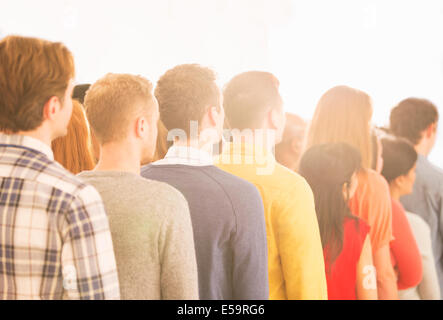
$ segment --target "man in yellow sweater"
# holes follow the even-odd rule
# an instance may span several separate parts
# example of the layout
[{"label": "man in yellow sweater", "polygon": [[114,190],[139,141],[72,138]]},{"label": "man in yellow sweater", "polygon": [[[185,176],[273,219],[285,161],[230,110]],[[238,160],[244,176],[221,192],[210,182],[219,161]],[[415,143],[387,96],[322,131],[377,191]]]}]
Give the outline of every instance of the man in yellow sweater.
[{"label": "man in yellow sweater", "polygon": [[282,99],[278,91],[279,83],[275,76],[269,73],[253,71],[240,74],[233,78],[224,89],[224,106],[227,123],[230,129],[232,143],[225,144],[222,153],[216,160],[217,165],[222,169],[253,183],[260,192],[264,205],[268,247],[268,259],[270,299],[327,299],[327,292],[323,253],[312,191],[307,183],[302,177],[277,163],[272,153],[273,146],[280,141],[285,122]]}]

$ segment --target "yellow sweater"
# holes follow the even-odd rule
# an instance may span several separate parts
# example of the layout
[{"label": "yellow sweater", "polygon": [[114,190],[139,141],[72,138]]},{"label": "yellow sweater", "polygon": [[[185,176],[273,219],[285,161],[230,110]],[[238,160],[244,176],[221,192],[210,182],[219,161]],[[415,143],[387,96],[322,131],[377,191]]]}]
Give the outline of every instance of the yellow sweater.
[{"label": "yellow sweater", "polygon": [[222,154],[216,159],[216,163],[219,168],[244,179],[254,184],[260,192],[264,204],[268,249],[268,259],[270,299],[276,300],[291,299],[327,299],[327,289],[323,253],[312,191],[307,183],[302,177],[277,163],[272,154],[262,148],[250,145],[226,144]]}]

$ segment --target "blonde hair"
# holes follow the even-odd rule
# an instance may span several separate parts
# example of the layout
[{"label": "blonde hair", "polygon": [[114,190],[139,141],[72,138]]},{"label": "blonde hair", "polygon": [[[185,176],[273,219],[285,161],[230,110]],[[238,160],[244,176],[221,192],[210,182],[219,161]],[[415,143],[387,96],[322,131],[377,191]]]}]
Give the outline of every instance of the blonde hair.
[{"label": "blonde hair", "polygon": [[74,174],[84,171],[92,170],[94,168],[95,164],[91,149],[91,140],[89,128],[85,114],[82,105],[77,101],[73,99],[73,110],[71,119],[68,128],[68,132],[66,136],[55,139],[52,143],[52,149],[54,153],[54,159],[65,167],[66,169]]},{"label": "blonde hair", "polygon": [[151,82],[144,77],[127,74],[112,74],[110,73],[105,76],[93,84],[87,92],[84,100],[87,117],[98,142],[102,145],[111,141],[118,141],[126,137],[127,130],[133,118],[142,115],[149,116],[153,108],[154,97],[152,93],[153,88]]},{"label": "blonde hair", "polygon": [[371,98],[365,92],[345,86],[338,86],[329,90],[320,98],[308,132],[305,149],[308,149],[315,145],[326,143],[330,143],[343,142],[355,147],[360,151],[362,159],[362,168],[372,168],[372,162],[371,127],[370,123],[373,113]]}]

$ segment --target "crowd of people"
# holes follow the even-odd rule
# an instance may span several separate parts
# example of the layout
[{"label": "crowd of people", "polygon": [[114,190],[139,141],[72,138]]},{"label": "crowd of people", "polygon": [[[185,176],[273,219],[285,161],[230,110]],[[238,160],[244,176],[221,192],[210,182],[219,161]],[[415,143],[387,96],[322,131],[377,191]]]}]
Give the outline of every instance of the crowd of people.
[{"label": "crowd of people", "polygon": [[427,160],[437,137],[438,109],[427,99],[407,98],[392,107],[388,127],[378,128],[372,125],[372,102],[368,93],[346,86],[333,87],[322,95],[309,122],[285,111],[277,77],[267,71],[251,71],[238,74],[220,89],[213,69],[196,64],[179,65],[165,72],[154,85],[146,78],[138,75],[109,73],[92,84],[75,85],[75,64],[71,51],[62,43],[21,36],[7,36],[0,41],[0,299],[110,299],[245,300],[288,299],[335,300],[440,299],[443,287],[443,172]]}]

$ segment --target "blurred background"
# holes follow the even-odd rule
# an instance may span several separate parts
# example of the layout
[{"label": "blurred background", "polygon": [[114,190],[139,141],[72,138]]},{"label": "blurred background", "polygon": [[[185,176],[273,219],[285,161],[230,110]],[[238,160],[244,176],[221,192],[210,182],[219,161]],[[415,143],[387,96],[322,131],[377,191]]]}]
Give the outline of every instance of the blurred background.
[{"label": "blurred background", "polygon": [[[263,0],[109,0],[105,1],[79,0],[0,0],[0,38],[8,34],[16,34],[41,37],[66,43],[76,57],[77,83],[93,82],[108,72],[120,72],[140,74],[154,81],[169,68],[182,63],[195,62],[213,67],[217,71],[221,86],[238,72],[254,69],[270,71],[280,79],[282,92],[287,110],[308,119],[312,116],[317,102],[323,92],[335,85],[344,84],[363,90],[370,94],[374,103],[374,123],[378,125],[387,124],[390,110],[397,102],[410,96],[426,98],[435,103],[443,117],[443,0]],[[437,145],[429,158],[443,168],[443,135],[439,134]]]}]

